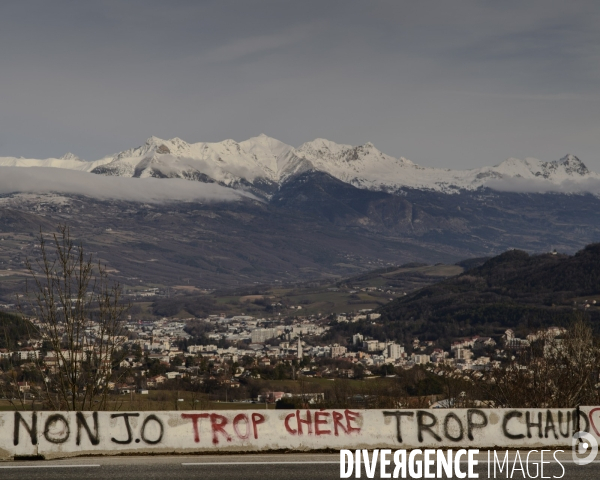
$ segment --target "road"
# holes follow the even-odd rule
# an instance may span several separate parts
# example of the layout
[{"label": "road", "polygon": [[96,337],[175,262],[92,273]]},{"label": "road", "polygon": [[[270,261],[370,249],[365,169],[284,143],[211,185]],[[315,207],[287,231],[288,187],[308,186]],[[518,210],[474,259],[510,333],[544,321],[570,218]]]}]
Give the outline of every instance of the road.
[{"label": "road", "polygon": [[[172,479],[181,480],[192,479],[225,480],[282,479],[286,480],[325,479],[340,479],[339,454],[278,454],[274,455],[204,455],[200,456],[96,457],[75,458],[50,461],[21,461],[0,463],[0,480],[20,479],[78,480],[85,479],[159,480]],[[600,461],[586,466],[577,466],[572,463],[570,454],[566,453],[558,457],[564,465],[565,472],[556,464],[547,465],[544,470],[544,477],[570,479],[600,479]],[[488,476],[486,455],[479,455],[480,465],[474,470],[479,474],[479,478],[507,478],[506,473]],[[527,478],[519,470],[511,478]],[[380,478],[378,466],[375,478]],[[367,478],[363,469],[362,478]],[[531,466],[532,477],[535,473]]]}]

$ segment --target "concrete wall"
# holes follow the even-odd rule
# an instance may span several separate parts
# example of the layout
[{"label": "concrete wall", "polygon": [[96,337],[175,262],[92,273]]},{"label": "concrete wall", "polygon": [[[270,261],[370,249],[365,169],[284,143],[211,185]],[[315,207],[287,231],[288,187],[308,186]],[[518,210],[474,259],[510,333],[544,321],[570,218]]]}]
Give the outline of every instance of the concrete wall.
[{"label": "concrete wall", "polygon": [[130,412],[4,412],[0,414],[0,459],[10,459],[17,455],[40,455],[51,458],[75,455],[135,453],[187,453],[216,451],[246,451],[381,448],[417,448],[422,447],[531,448],[545,446],[570,446],[573,433],[582,429],[599,438],[600,408],[582,407],[577,415],[576,410],[558,409],[521,409],[513,410],[491,409],[387,410],[281,410]]}]

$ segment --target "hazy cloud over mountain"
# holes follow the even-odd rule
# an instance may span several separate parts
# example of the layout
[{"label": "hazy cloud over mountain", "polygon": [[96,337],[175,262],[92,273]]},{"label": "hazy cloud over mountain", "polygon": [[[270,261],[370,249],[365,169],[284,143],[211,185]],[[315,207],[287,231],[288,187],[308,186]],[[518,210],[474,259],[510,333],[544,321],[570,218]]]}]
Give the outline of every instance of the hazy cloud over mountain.
[{"label": "hazy cloud over mountain", "polygon": [[600,196],[600,181],[596,179],[589,179],[577,181],[570,180],[566,180],[557,184],[546,180],[540,179],[505,178],[503,179],[492,180],[486,183],[486,186],[495,190],[504,192],[525,193],[561,193],[568,194],[589,193]]},{"label": "hazy cloud over mountain", "polygon": [[54,193],[82,195],[102,200],[119,200],[150,203],[160,203],[174,201],[195,201],[204,202],[227,201],[236,201],[246,197],[254,198],[252,195],[215,184],[188,181],[180,179],[172,179],[109,177],[71,170],[36,167],[27,168],[13,167],[2,167],[0,178],[0,194],[21,193]]},{"label": "hazy cloud over mountain", "polygon": [[109,151],[120,151],[154,134],[164,139],[178,136],[190,142],[247,138],[263,132],[294,146],[317,137],[354,145],[371,141],[390,155],[407,157],[421,165],[454,168],[469,168],[498,163],[509,157],[534,157],[548,161],[573,152],[593,170],[600,170],[600,29],[600,6],[593,0],[550,2],[545,0],[488,2],[473,1],[453,2],[423,0],[416,2],[333,0],[328,1],[220,0],[216,1],[100,0],[90,2],[29,0],[2,2],[2,16],[8,20],[0,31],[1,61],[0,156],[51,157],[71,151],[83,158],[95,159]]}]

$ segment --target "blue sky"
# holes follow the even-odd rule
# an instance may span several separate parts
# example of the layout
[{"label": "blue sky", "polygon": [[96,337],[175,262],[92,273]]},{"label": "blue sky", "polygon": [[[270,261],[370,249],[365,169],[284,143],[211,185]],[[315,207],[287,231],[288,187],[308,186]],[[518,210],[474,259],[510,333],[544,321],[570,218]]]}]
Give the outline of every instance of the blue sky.
[{"label": "blue sky", "polygon": [[70,151],[88,160],[142,144],[151,135],[195,141],[241,140],[263,133],[295,146],[320,136],[340,143],[361,144],[370,141],[387,154],[406,157],[425,166],[467,168],[495,164],[511,156],[555,160],[570,152],[578,156],[591,168],[600,172],[600,3],[592,1],[420,1],[416,2],[329,0],[112,1],[2,1],[0,41],[0,156],[51,157]]}]

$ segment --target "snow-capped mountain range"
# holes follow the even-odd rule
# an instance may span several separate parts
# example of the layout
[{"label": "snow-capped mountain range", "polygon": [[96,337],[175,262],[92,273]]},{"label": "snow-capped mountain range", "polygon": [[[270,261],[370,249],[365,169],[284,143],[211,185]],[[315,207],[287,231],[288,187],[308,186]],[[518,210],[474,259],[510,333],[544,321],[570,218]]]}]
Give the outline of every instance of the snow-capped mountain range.
[{"label": "snow-capped mountain range", "polygon": [[600,180],[600,175],[590,171],[576,156],[568,155],[557,161],[546,162],[532,158],[521,159],[511,158],[495,166],[464,170],[456,170],[422,167],[403,157],[397,158],[384,154],[370,143],[359,146],[342,145],[323,139],[317,139],[295,148],[265,135],[260,135],[241,142],[226,140],[216,143],[188,143],[178,138],[167,140],[151,137],[141,146],[93,161],[85,161],[70,153],[60,158],[32,159],[0,157],[0,166],[61,168],[110,176],[134,177],[179,178],[263,191],[267,195],[288,179],[300,173],[313,170],[327,173],[340,180],[362,189],[393,191],[409,188],[454,193],[464,190],[475,190],[490,183],[509,179],[536,180],[555,185],[566,183],[575,185],[591,180]]}]

